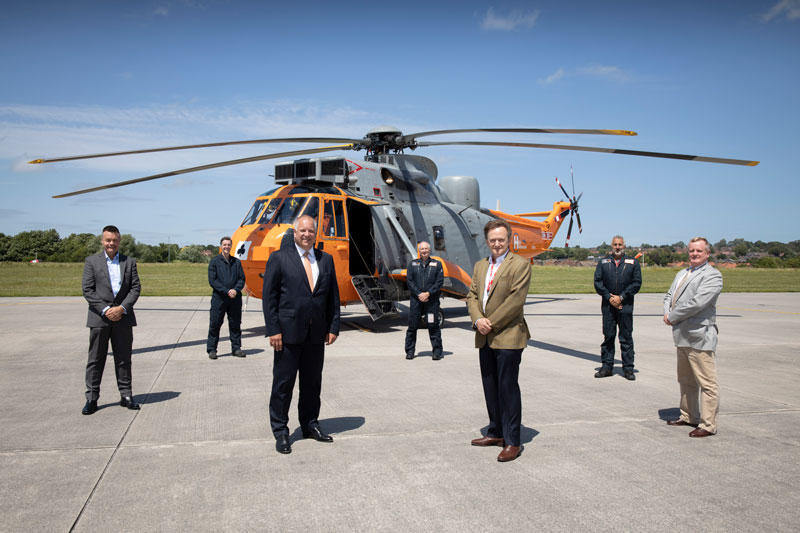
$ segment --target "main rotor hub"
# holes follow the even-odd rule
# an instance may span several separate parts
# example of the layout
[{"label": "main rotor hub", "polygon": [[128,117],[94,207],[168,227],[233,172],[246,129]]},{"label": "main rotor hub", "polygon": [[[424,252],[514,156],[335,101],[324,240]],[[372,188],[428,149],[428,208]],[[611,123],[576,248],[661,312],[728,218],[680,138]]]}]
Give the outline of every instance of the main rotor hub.
[{"label": "main rotor hub", "polygon": [[364,138],[367,142],[367,148],[369,152],[380,154],[384,154],[390,151],[401,151],[409,146],[405,140],[401,131],[395,127],[387,125],[382,125],[370,130]]}]

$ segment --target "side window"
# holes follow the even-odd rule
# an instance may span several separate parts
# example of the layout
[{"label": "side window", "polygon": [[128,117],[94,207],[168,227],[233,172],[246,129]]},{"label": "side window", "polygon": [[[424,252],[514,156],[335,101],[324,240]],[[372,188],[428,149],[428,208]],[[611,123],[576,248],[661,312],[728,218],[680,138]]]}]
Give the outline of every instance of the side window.
[{"label": "side window", "polygon": [[336,224],[336,237],[346,237],[345,226],[345,217],[343,207],[343,202],[338,200],[333,202],[334,206],[334,213]]},{"label": "side window", "polygon": [[444,231],[442,226],[434,226],[432,227],[434,239],[434,246],[435,250],[446,250]]},{"label": "side window", "polygon": [[339,200],[326,200],[324,203],[324,209],[320,224],[320,235],[327,237],[346,237],[343,202]]}]

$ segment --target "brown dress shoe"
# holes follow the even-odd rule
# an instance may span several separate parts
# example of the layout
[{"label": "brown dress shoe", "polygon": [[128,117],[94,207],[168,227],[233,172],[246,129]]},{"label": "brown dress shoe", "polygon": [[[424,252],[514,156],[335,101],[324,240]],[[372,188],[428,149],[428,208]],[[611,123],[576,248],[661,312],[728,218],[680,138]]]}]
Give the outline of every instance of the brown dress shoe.
[{"label": "brown dress shoe", "polygon": [[667,424],[671,426],[686,426],[697,427],[697,424],[692,424],[681,419],[675,419],[673,420],[669,420],[668,419]]},{"label": "brown dress shoe", "polygon": [[521,454],[522,448],[521,446],[506,446],[497,457],[498,462],[507,462],[512,461],[518,457]]},{"label": "brown dress shoe", "polygon": [[690,437],[695,437],[697,438],[710,436],[714,435],[714,434],[704,429],[700,428],[696,428],[691,432],[689,434]]},{"label": "brown dress shoe", "polygon": [[471,445],[476,446],[483,446],[481,447],[490,446],[503,446],[504,442],[503,438],[497,438],[485,436],[471,441]]}]

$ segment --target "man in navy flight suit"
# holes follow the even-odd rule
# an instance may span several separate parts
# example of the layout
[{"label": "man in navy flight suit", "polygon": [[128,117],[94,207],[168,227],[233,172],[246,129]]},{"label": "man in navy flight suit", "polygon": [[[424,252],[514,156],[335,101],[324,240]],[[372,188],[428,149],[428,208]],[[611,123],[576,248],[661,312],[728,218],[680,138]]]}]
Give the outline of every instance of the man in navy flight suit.
[{"label": "man in navy flight suit", "polygon": [[419,258],[411,261],[407,270],[407,283],[410,294],[409,324],[407,332],[405,345],[406,359],[413,359],[416,345],[417,329],[421,316],[425,317],[433,352],[432,360],[441,360],[443,351],[439,318],[439,297],[443,282],[443,268],[441,262],[430,258],[430,244],[422,240],[418,246]]},{"label": "man in navy flight suit", "polygon": [[629,380],[635,380],[634,369],[633,317],[634,297],[642,285],[641,269],[637,260],[625,255],[625,243],[623,237],[617,235],[611,240],[612,253],[597,264],[594,279],[595,290],[601,297],[601,305],[604,341],[601,345],[601,359],[602,367],[594,376],[600,378],[611,376],[613,371],[616,332],[618,327],[624,377]]},{"label": "man in navy flight suit", "polygon": [[235,257],[231,255],[232,241],[231,237],[225,236],[220,241],[221,253],[212,259],[208,268],[208,278],[212,291],[209,326],[207,342],[207,351],[209,358],[213,360],[217,359],[217,350],[220,331],[224,319],[227,314],[233,357],[246,357],[241,347],[242,290],[245,284],[245,276],[240,261]]}]

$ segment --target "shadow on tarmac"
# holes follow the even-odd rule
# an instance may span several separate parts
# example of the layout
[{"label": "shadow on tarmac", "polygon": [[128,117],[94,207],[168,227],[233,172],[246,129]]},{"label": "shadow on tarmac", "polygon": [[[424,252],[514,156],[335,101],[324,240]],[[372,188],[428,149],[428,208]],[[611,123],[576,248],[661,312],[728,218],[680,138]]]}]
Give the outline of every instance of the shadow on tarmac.
[{"label": "shadow on tarmac", "polygon": [[[325,432],[333,435],[355,430],[364,425],[365,421],[365,417],[355,416],[350,417],[338,417],[323,419],[319,420],[320,428]],[[302,439],[302,430],[299,426],[289,437],[292,442]]]}]

